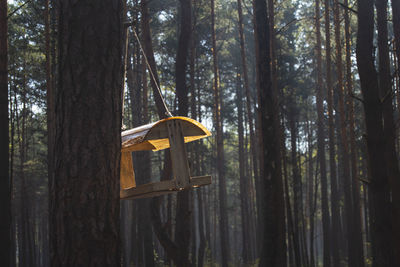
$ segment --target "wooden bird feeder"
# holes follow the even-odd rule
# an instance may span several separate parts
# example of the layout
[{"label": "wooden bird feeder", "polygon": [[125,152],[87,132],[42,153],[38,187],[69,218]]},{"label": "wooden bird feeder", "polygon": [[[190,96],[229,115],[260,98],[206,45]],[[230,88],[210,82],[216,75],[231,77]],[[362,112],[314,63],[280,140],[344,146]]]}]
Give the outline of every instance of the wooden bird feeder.
[{"label": "wooden bird feeder", "polygon": [[[184,117],[171,117],[159,121],[122,132],[121,164],[120,175],[120,199],[131,199],[151,197],[157,196],[195,187],[211,184],[211,176],[190,177],[190,173],[185,142],[186,143],[210,136],[211,134],[202,124],[192,119]],[[141,185],[136,185],[132,159],[132,152],[149,150],[156,151],[162,150],[170,147],[173,175],[173,179],[169,180],[149,183]]]}]

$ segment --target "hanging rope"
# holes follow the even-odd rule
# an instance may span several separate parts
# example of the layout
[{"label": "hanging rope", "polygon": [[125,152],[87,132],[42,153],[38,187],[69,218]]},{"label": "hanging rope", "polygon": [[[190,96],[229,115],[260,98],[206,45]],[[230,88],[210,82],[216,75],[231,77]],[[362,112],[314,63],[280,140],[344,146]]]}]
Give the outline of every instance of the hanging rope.
[{"label": "hanging rope", "polygon": [[146,55],[144,50],[142,46],[139,38],[134,28],[132,27],[133,32],[138,44],[143,56],[145,60],[145,62],[150,73],[150,75],[157,89],[157,91],[161,100],[162,100],[162,103],[166,112],[167,117],[171,117],[173,116],[169,110],[167,106],[164,98],[162,94],[161,90],[157,81],[151,67],[149,63]]}]

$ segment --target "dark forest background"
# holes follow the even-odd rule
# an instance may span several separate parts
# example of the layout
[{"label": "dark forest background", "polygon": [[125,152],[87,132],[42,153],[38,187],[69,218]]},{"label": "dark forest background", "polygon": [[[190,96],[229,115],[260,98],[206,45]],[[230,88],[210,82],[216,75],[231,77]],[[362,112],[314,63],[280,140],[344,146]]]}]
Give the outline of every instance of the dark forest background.
[{"label": "dark forest background", "polygon": [[[399,149],[400,149],[400,0],[131,0],[105,1],[93,6],[84,1],[0,1],[0,105],[1,107],[0,266],[400,266],[400,195]],[[187,145],[192,175],[212,174],[212,185],[152,199],[120,200],[110,193],[119,184],[108,182],[102,165],[119,166],[119,148],[99,150],[96,157],[87,156],[85,147],[79,150],[74,142],[62,147],[63,133],[74,132],[84,137],[78,141],[83,145],[93,133],[87,127],[103,133],[112,128],[114,133],[153,122],[165,116],[156,93],[158,83],[168,107],[174,115],[184,115],[203,123],[214,136]],[[166,178],[168,152],[148,152],[133,153],[137,185]],[[96,201],[93,207],[102,220],[89,221],[62,197],[74,199],[74,188],[98,188],[86,197]],[[75,166],[78,166],[80,160],[89,162],[79,177],[89,177],[99,169],[99,182],[95,187],[90,187],[96,180],[66,184]],[[92,79],[111,86],[87,95],[85,89],[86,81]],[[96,139],[96,147],[106,147],[119,142],[118,139]],[[92,210],[85,197],[77,196],[75,204]],[[91,232],[95,237],[93,243],[83,241],[77,235]],[[92,31],[104,37],[99,45],[89,38]],[[75,102],[83,103],[73,113],[67,111]],[[102,93],[105,105],[98,105],[95,98]],[[69,148],[86,155],[75,159]],[[59,162],[73,161],[78,165],[63,165]],[[124,86],[123,102],[117,101]],[[93,114],[84,107],[94,105]],[[83,47],[79,50],[69,49],[75,45]],[[74,224],[68,233],[68,220]],[[123,109],[122,126],[119,121]],[[87,76],[74,76],[78,72]]]}]

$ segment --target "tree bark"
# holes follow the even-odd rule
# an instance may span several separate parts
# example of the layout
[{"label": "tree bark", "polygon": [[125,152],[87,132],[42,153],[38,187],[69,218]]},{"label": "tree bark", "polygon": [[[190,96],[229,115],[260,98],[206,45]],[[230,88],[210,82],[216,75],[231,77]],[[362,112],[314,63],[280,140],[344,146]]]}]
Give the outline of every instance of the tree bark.
[{"label": "tree bark", "polygon": [[220,226],[222,263],[222,267],[227,267],[230,260],[229,230],[227,206],[227,198],[225,174],[225,170],[223,138],[223,125],[221,117],[221,95],[219,81],[218,61],[217,52],[215,26],[215,9],[214,0],[211,0],[211,20],[212,42],[213,67],[214,79],[213,85],[214,95],[214,115],[216,132],[217,154],[217,168],[219,183],[218,191],[219,195],[220,221],[219,226]]},{"label": "tree bark", "polygon": [[8,109],[8,71],[7,28],[7,0],[2,0],[0,3],[0,126],[0,170],[1,168],[0,177],[0,186],[1,190],[0,197],[0,214],[2,214],[2,218],[0,221],[0,261],[5,266],[10,266],[11,260],[11,192],[9,172],[9,132]]},{"label": "tree bark", "polygon": [[[352,97],[352,86],[351,53],[351,46],[350,23],[349,10],[345,8],[345,34],[346,56],[346,80],[347,102],[349,131],[350,147],[351,169],[352,192],[353,206],[353,222],[355,249],[359,266],[364,266],[364,260],[363,241],[362,230],[363,232],[360,199],[360,188],[357,159],[357,148],[355,134],[355,126],[354,103]],[[348,0],[345,0],[343,5],[348,6]]]},{"label": "tree bark", "polygon": [[318,117],[317,122],[317,127],[318,161],[320,166],[321,184],[321,195],[322,217],[323,239],[323,262],[325,267],[331,267],[331,248],[330,227],[331,227],[329,207],[328,201],[327,182],[326,168],[325,145],[324,123],[324,119],[322,83],[322,68],[321,45],[320,22],[320,9],[319,0],[316,0],[315,11],[315,17],[316,35],[317,41],[316,45],[317,69],[317,77],[316,100]]},{"label": "tree bark", "polygon": [[[180,0],[180,30],[176,60],[175,69],[176,89],[176,93],[178,101],[178,114],[181,116],[188,116],[188,89],[186,82],[187,59],[189,50],[192,29],[191,14],[192,10],[191,5],[191,0]],[[191,234],[192,214],[192,209],[190,191],[187,190],[177,193],[176,221],[175,240],[178,247],[178,262],[175,263],[179,267],[187,267],[191,264],[189,259]]]},{"label": "tree bark", "polygon": [[374,23],[374,0],[358,0],[358,25],[356,54],[362,92],[367,136],[366,135],[367,142],[370,176],[370,180],[369,189],[371,205],[370,216],[372,240],[372,244],[373,266],[393,266],[392,227],[390,204],[390,191],[388,177],[386,172],[385,151],[385,146],[382,115],[382,105],[378,90],[379,88],[378,79],[374,63],[374,47],[373,43]]},{"label": "tree bark", "polygon": [[56,93],[54,161],[54,180],[50,189],[50,232],[51,266],[120,266],[119,197],[119,169],[121,136],[121,98],[122,46],[121,3],[117,1],[105,1],[93,3],[89,1],[74,2],[66,0],[59,4],[59,54],[58,89]]},{"label": "tree bark", "polygon": [[352,190],[352,186],[350,172],[350,161],[348,144],[347,129],[348,124],[346,120],[345,109],[344,89],[343,84],[342,52],[340,27],[340,11],[339,2],[335,0],[334,16],[335,26],[336,59],[336,68],[338,84],[337,87],[339,107],[340,123],[340,132],[343,151],[343,174],[344,198],[345,204],[344,206],[346,218],[347,232],[346,230],[347,238],[346,237],[347,242],[348,264],[351,266],[363,266],[363,258],[360,258],[360,251],[356,248],[359,248],[357,243],[356,234],[359,229],[355,228],[354,220],[355,220],[353,207]]},{"label": "tree bark", "polygon": [[249,194],[249,188],[248,181],[245,176],[245,168],[244,139],[243,116],[243,101],[240,74],[238,71],[237,76],[236,101],[238,112],[238,144],[239,170],[240,192],[240,205],[241,209],[242,231],[242,244],[243,248],[242,253],[243,263],[248,264],[251,258],[250,253],[251,253],[250,232],[249,234],[250,224],[249,219],[250,219]]},{"label": "tree bark", "polygon": [[272,88],[271,73],[270,40],[270,33],[266,2],[265,0],[255,0],[254,4],[255,8],[254,11],[256,23],[255,35],[257,40],[256,44],[259,54],[256,60],[257,76],[257,81],[259,89],[259,105],[261,117],[261,125],[262,155],[261,159],[262,173],[262,188],[263,200],[261,213],[264,221],[264,228],[261,257],[259,266],[286,266],[286,250],[285,217],[283,193],[280,146],[280,135],[279,131],[280,127],[279,118],[277,111],[279,110],[277,103],[278,99],[277,92]]},{"label": "tree bark", "polygon": [[338,185],[335,146],[335,132],[333,108],[333,100],[334,92],[332,81],[332,74],[331,67],[332,63],[331,56],[331,47],[330,24],[330,0],[324,0],[325,14],[325,43],[326,65],[326,77],[327,97],[328,109],[329,155],[330,173],[331,195],[331,214],[332,212],[331,221],[332,233],[336,233],[331,235],[331,257],[333,266],[340,266],[340,254],[342,254],[342,250],[338,243],[342,232],[340,220],[339,200]]},{"label": "tree bark", "polygon": [[400,173],[396,149],[396,129],[394,119],[392,83],[389,54],[387,17],[387,0],[377,0],[375,3],[376,6],[378,27],[378,44],[379,66],[379,83],[381,96],[384,125],[385,150],[386,168],[391,192],[392,200],[391,212],[393,232],[392,236],[393,240],[393,265],[400,265],[400,194]]},{"label": "tree bark", "polygon": [[[238,16],[239,36],[242,66],[243,83],[246,97],[246,106],[247,120],[249,124],[250,140],[250,148],[252,160],[252,165],[254,175],[254,179],[257,185],[259,184],[259,167],[257,154],[256,135],[255,137],[254,127],[252,106],[251,95],[250,91],[248,74],[247,59],[245,51],[245,41],[243,29],[243,21],[242,2],[241,0],[237,0],[238,10]],[[255,240],[252,240],[250,244],[252,252],[256,250],[255,248],[256,244]],[[253,255],[253,259],[255,259],[256,255]]]}]

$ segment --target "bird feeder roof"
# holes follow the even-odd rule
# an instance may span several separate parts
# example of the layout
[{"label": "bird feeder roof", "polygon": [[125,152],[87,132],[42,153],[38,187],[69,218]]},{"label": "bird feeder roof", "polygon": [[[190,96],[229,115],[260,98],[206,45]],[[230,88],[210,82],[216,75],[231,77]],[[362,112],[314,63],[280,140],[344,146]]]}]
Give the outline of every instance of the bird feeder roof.
[{"label": "bird feeder roof", "polygon": [[180,122],[181,124],[185,143],[191,142],[203,138],[210,136],[211,134],[202,124],[195,120],[185,117],[171,117],[165,119],[128,130],[121,133],[122,145],[122,152],[151,150],[156,151],[165,149],[170,147],[168,136],[167,122],[175,120]]}]

